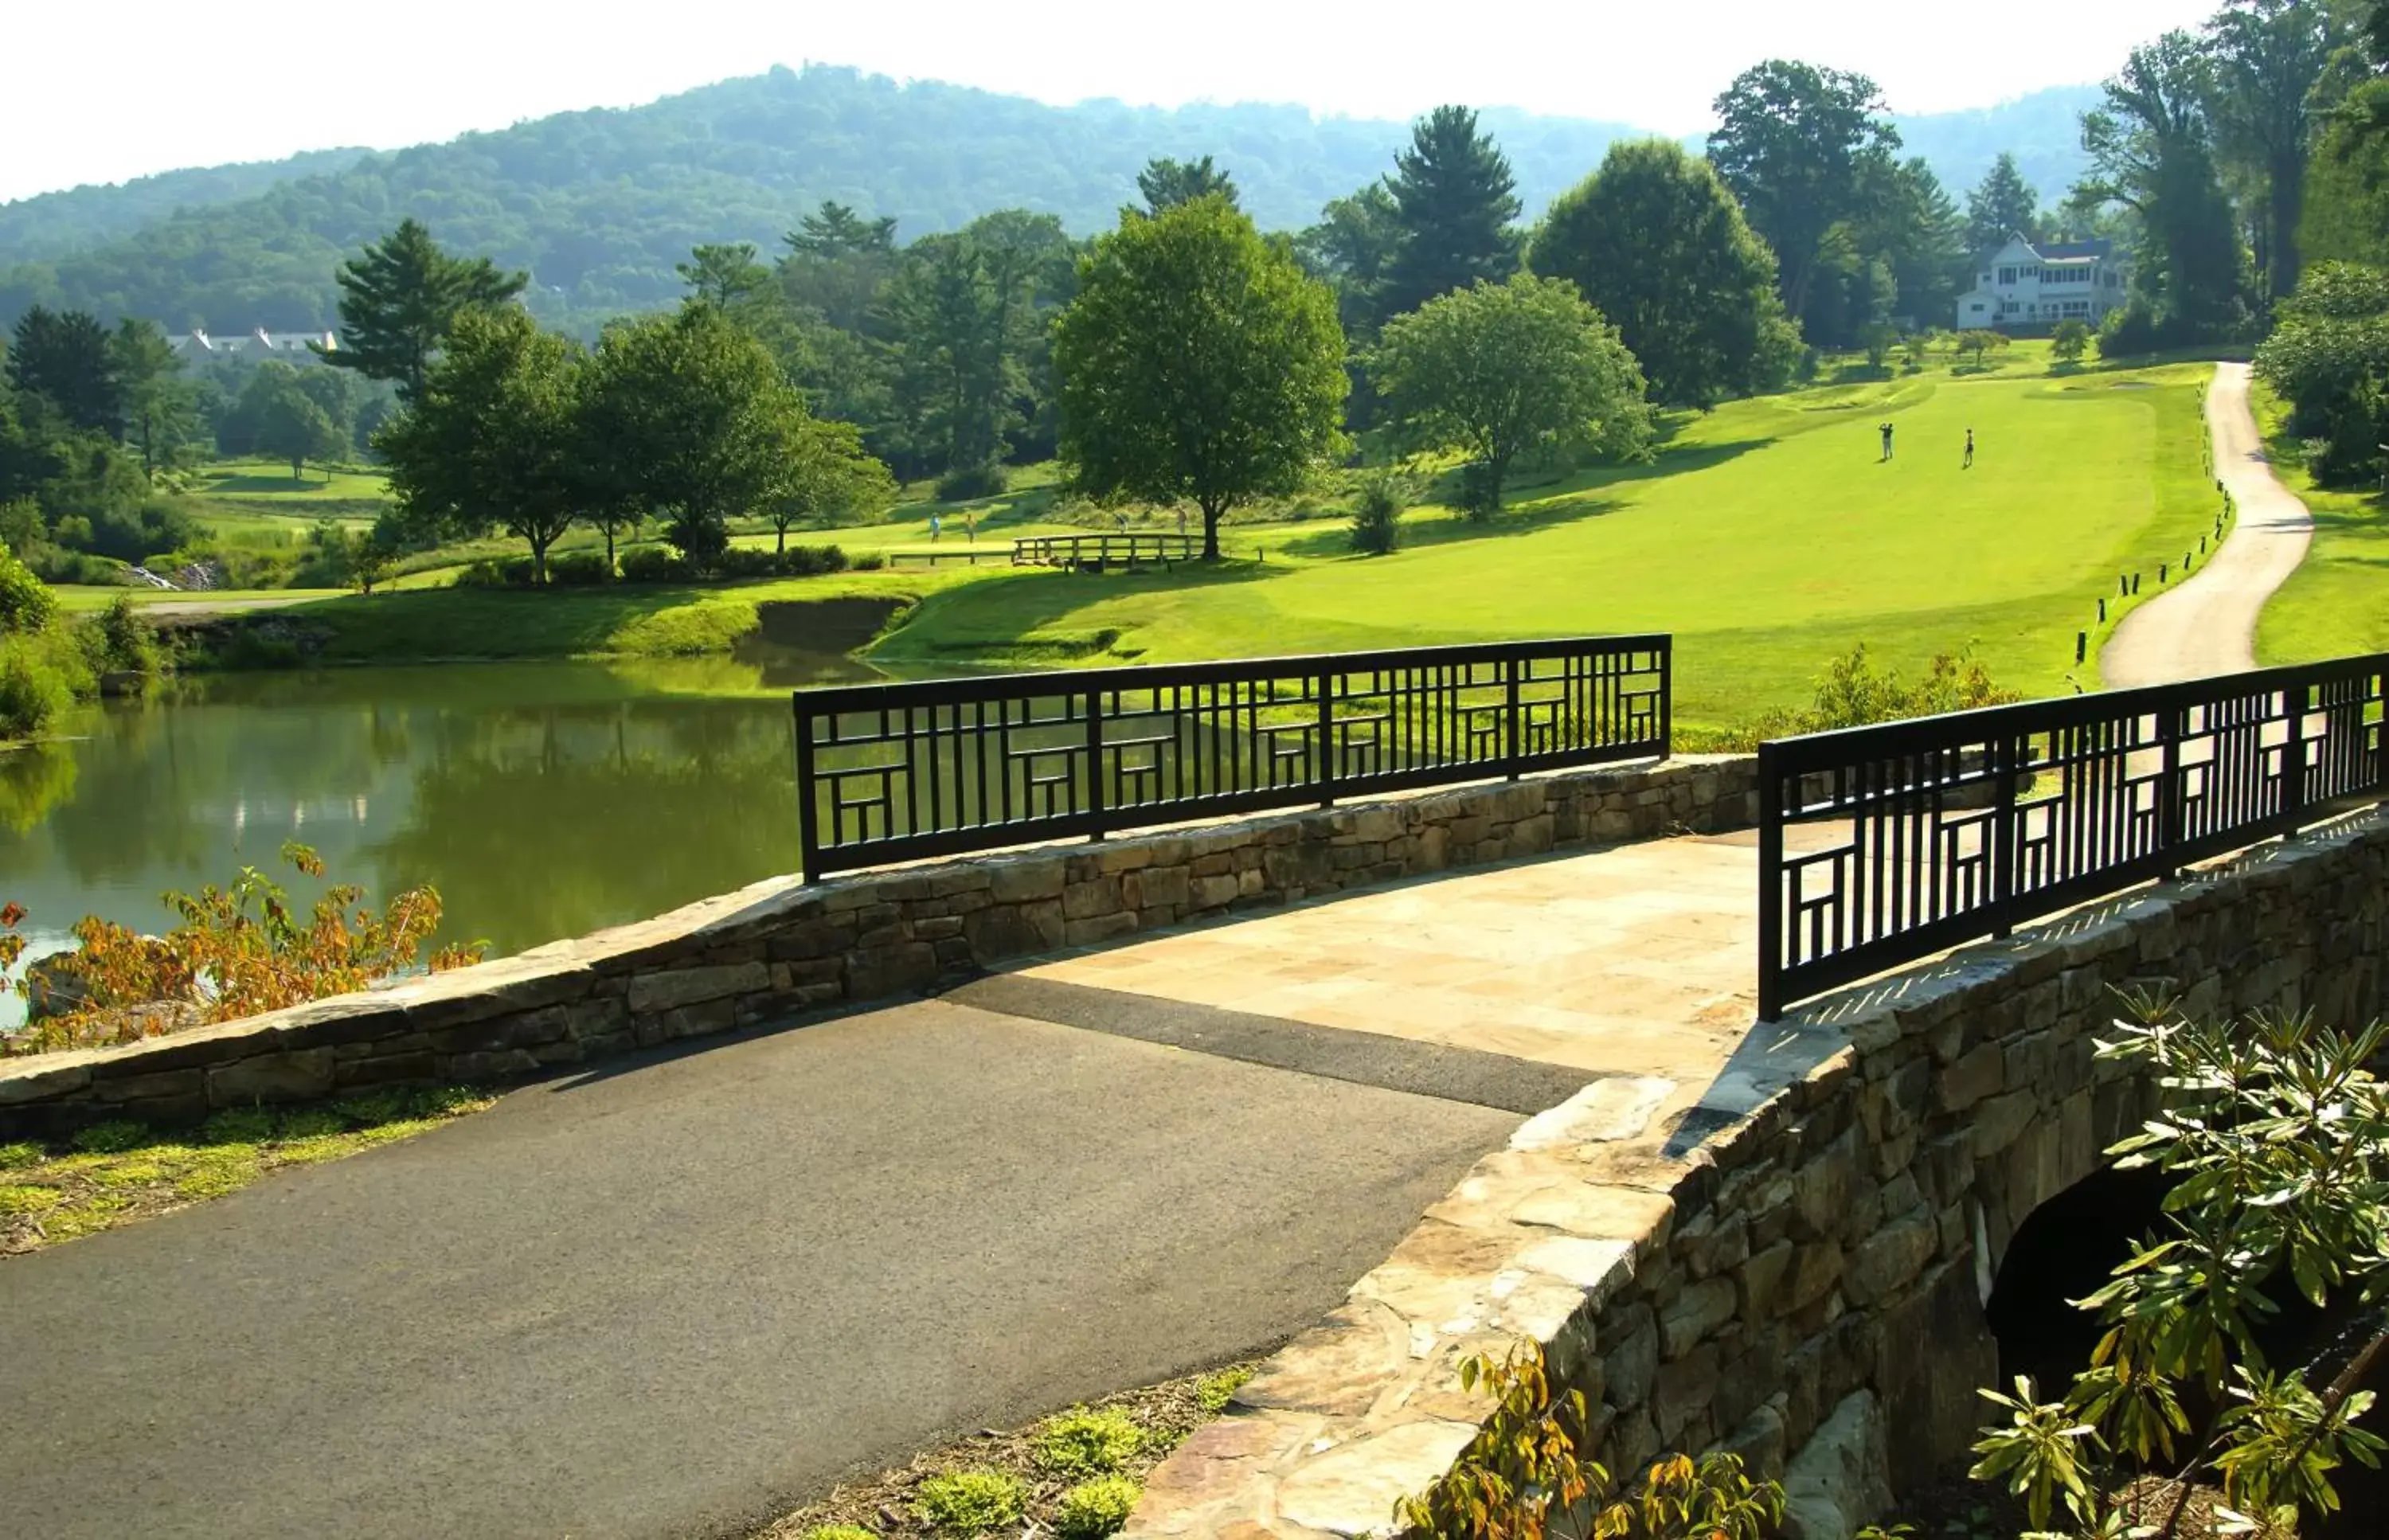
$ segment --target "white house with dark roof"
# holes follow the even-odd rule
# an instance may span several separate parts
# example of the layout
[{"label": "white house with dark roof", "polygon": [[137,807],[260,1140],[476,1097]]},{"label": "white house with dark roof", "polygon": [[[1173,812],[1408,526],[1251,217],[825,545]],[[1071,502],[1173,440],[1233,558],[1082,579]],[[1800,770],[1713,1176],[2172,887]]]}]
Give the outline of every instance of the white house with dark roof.
[{"label": "white house with dark roof", "polygon": [[169,341],[178,354],[185,358],[232,357],[253,359],[275,358],[296,364],[314,363],[318,358],[309,344],[317,344],[327,350],[337,350],[337,336],[329,332],[312,333],[269,332],[260,327],[244,337],[214,337],[198,327],[186,333],[170,335]]},{"label": "white house with dark roof", "polygon": [[1955,323],[1959,329],[2045,329],[2071,318],[2095,326],[2107,312],[2125,305],[2127,286],[2125,264],[2109,239],[2035,243],[2012,232],[2002,246],[1978,257],[1974,266],[1975,286],[1958,298]]}]

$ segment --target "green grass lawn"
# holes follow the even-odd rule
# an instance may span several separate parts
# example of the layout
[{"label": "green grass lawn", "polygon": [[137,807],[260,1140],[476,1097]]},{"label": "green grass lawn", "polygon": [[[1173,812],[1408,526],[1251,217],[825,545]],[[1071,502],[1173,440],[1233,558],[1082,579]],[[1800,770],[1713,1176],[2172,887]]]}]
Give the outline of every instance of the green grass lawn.
[{"label": "green grass lawn", "polygon": [[236,497],[243,499],[270,499],[278,503],[388,498],[387,480],[379,472],[307,465],[296,479],[287,462],[258,458],[241,458],[212,461],[195,473],[189,491],[196,497]]},{"label": "green grass lawn", "polygon": [[[2158,562],[2174,561],[2211,525],[2219,505],[2202,466],[2199,402],[2210,369],[2191,363],[2140,371],[1958,378],[1937,372],[1740,402],[1687,422],[1654,465],[1587,473],[1513,492],[1513,508],[1488,526],[1471,526],[1441,507],[1412,514],[1409,548],[1382,559],[1349,555],[1340,522],[1268,531],[1266,564],[1110,578],[1054,573],[943,589],[874,650],[888,658],[1034,657],[1109,636],[1113,656],[1148,661],[1646,630],[1677,635],[1679,719],[1697,728],[1729,726],[1770,706],[1803,702],[1826,660],[1862,642],[1895,666],[1914,669],[1936,651],[1973,646],[2002,683],[2038,695],[2096,686],[2093,668],[2074,665],[2075,632],[2096,630],[2097,605],[2121,572],[2145,569],[2144,594],[2153,594]],[[1896,422],[1897,458],[1878,465],[1876,422]],[[1966,427],[1977,433],[1977,464],[1960,468]]]},{"label": "green grass lawn", "polygon": [[2389,651],[2389,506],[2378,492],[2319,489],[2299,462],[2301,452],[2285,431],[2286,406],[2259,379],[2253,387],[2253,401],[2279,477],[2308,507],[2316,527],[2306,560],[2268,605],[2259,622],[2256,647],[2259,663],[2271,665]]}]

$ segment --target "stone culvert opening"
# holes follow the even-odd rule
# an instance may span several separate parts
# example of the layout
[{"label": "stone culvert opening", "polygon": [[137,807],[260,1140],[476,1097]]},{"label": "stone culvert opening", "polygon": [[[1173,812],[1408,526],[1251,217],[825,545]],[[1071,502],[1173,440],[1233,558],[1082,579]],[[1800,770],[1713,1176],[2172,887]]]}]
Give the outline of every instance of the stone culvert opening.
[{"label": "stone culvert opening", "polygon": [[2030,1376],[2042,1397],[2059,1396],[2088,1362],[2102,1329],[2098,1317],[2073,1305],[2107,1283],[2113,1268],[2128,1259],[2135,1241],[2159,1232],[2162,1200],[2174,1182],[2166,1173],[2149,1169],[2124,1171],[2106,1166],[2045,1202],[2018,1228],[1999,1267],[1985,1316],[1999,1348],[1999,1389],[2006,1390],[2019,1374]]}]

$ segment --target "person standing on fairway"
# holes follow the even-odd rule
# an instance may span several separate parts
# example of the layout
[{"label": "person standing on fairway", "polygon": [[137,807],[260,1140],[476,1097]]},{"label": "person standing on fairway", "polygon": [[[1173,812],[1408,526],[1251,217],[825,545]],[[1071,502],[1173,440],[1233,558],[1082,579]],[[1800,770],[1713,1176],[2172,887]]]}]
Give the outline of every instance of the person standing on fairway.
[{"label": "person standing on fairway", "polygon": [[1970,427],[1966,430],[1961,468],[1971,468],[1974,456],[1975,450],[1974,430]]},{"label": "person standing on fairway", "polygon": [[1879,463],[1887,462],[1893,457],[1893,445],[1894,424],[1887,420],[1878,425],[1881,438],[1881,455]]}]

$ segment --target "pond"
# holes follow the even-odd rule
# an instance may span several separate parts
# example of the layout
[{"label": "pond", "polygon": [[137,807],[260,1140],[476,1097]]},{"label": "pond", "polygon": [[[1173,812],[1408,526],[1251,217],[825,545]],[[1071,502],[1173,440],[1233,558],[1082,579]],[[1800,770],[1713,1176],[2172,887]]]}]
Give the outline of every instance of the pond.
[{"label": "pond", "polygon": [[[493,956],[643,917],[797,867],[789,687],[881,677],[845,656],[756,647],[735,656],[661,661],[471,665],[202,676],[170,682],[152,698],[86,707],[60,725],[64,740],[0,755],[0,901],[23,905],[32,955],[57,950],[86,912],[154,933],[172,922],[160,895],[229,881],[247,864],[287,877],[295,898],[319,892],[280,863],[285,840],[313,846],[335,880],[362,883],[376,909],[404,886],[430,883],[446,905],[441,939],[487,942]],[[22,1001],[0,993],[0,1029],[21,1021]]]}]

